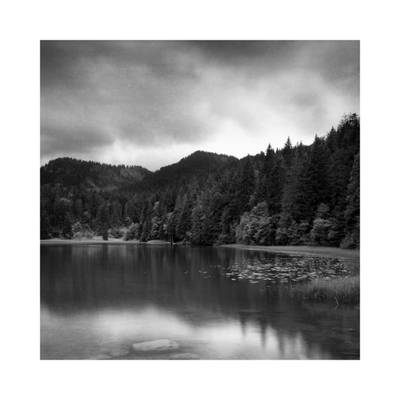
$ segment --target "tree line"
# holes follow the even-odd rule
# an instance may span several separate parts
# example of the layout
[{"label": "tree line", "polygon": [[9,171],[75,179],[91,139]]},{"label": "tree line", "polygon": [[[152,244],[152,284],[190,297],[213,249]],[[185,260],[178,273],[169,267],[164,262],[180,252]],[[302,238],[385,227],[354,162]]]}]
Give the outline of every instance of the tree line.
[{"label": "tree line", "polygon": [[168,240],[196,245],[208,245],[226,243],[236,243],[270,245],[289,245],[310,244],[359,248],[360,178],[360,122],[357,114],[344,116],[339,125],[323,137],[316,136],[311,145],[292,144],[289,138],[281,149],[273,149],[270,144],[264,152],[241,159],[212,153],[196,152],[177,163],[152,173],[140,167],[113,166],[64,158],[51,161],[41,168],[41,238],[82,238],[100,235],[106,240],[111,236],[128,240]]}]

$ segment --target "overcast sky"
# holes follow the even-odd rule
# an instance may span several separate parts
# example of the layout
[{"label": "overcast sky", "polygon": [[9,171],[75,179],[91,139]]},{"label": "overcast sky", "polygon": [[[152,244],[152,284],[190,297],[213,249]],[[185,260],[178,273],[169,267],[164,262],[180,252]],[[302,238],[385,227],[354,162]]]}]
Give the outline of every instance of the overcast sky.
[{"label": "overcast sky", "polygon": [[311,143],[315,134],[322,135],[338,123],[344,113],[359,112],[359,42],[350,41],[240,42],[86,41],[58,42],[41,42],[41,158],[42,164],[55,157],[67,156],[104,162],[142,165],[151,170],[175,162],[199,149],[242,157],[265,150],[269,142],[274,147],[281,147],[289,135],[293,142]]}]

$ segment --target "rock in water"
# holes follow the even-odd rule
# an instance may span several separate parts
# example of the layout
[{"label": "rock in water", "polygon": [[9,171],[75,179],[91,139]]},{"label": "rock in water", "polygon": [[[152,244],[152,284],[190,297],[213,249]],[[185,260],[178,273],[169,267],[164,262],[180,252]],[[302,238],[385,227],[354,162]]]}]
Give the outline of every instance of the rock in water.
[{"label": "rock in water", "polygon": [[110,356],[113,358],[123,357],[129,354],[129,349],[127,348],[114,348],[109,351]]},{"label": "rock in water", "polygon": [[143,352],[162,352],[166,351],[175,350],[179,348],[179,344],[177,342],[167,339],[159,339],[161,340],[148,341],[136,343],[135,342],[132,346],[133,350]]},{"label": "rock in water", "polygon": [[199,359],[199,357],[197,354],[191,353],[175,353],[177,354],[173,354],[168,358],[175,360],[192,360]]},{"label": "rock in water", "polygon": [[96,355],[95,355],[91,357],[88,358],[91,360],[108,360],[112,358],[112,356],[108,354],[101,353]]}]

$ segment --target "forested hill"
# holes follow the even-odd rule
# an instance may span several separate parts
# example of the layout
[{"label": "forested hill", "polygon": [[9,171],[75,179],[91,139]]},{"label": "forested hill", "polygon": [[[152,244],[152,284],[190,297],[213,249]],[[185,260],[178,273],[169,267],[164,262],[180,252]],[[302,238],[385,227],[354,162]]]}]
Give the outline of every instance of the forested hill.
[{"label": "forested hill", "polygon": [[265,152],[239,160],[233,157],[198,151],[172,165],[164,167],[153,173],[140,167],[114,166],[65,158],[51,161],[41,168],[41,238],[57,237],[76,238],[102,235],[105,240],[110,236],[142,240],[165,239],[203,245],[219,243],[274,244],[311,244],[350,247],[359,247],[359,145],[360,125],[358,115],[345,116],[338,126],[322,137],[316,137],[312,145],[292,144],[289,138],[281,149],[277,150],[268,146]]},{"label": "forested hill", "polygon": [[80,187],[81,189],[108,190],[118,189],[140,182],[152,173],[145,168],[138,166],[112,165],[89,161],[84,161],[65,157],[52,160],[41,168],[41,185],[45,184],[54,185],[58,184],[68,187]]},{"label": "forested hill", "polygon": [[224,168],[234,167],[238,160],[237,158],[230,156],[202,151],[196,151],[196,152],[180,160],[179,162],[163,167],[145,179],[141,187],[146,189],[153,188],[156,190],[161,187],[179,185],[190,182],[194,178],[199,179],[204,178],[213,173]]}]

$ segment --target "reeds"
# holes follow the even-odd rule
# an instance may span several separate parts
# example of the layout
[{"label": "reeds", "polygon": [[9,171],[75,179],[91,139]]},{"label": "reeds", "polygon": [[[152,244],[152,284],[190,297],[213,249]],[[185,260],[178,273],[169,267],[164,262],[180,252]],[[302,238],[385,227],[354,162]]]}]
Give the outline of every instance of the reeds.
[{"label": "reeds", "polygon": [[296,298],[306,301],[319,302],[334,302],[338,305],[344,304],[355,305],[359,304],[360,298],[360,281],[359,276],[353,276],[349,277],[341,277],[328,280],[322,279],[316,279],[304,285],[300,285],[293,288],[293,293]]}]

